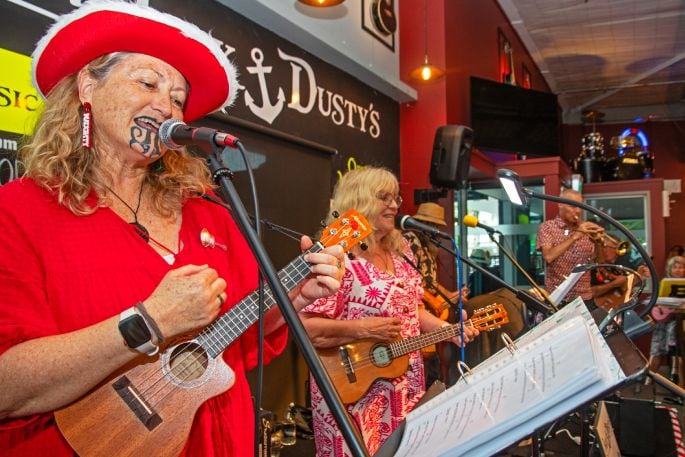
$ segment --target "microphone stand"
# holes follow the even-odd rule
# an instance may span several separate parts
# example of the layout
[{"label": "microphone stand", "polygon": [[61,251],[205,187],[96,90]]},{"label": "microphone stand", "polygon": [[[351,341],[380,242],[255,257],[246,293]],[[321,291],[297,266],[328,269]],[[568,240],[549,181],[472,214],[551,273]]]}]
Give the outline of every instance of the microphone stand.
[{"label": "microphone stand", "polygon": [[515,258],[504,247],[495,237],[495,233],[502,235],[501,232],[494,230],[486,230],[491,241],[497,245],[499,249],[523,275],[533,287],[544,299],[551,307],[554,311],[558,311],[558,307],[551,298],[546,290],[540,287],[536,282],[525,270]]},{"label": "microphone stand", "polygon": [[546,316],[552,313],[553,309],[549,306],[530,294],[511,285],[499,277],[477,264],[461,254],[457,254],[454,250],[442,244],[435,238],[431,236],[430,240],[441,249],[451,254],[452,256],[457,257],[463,262],[501,285],[515,294],[517,298],[523,301],[539,312]]},{"label": "microphone stand", "polygon": [[211,152],[203,144],[203,148],[208,154],[207,161],[214,181],[222,188],[232,210],[232,214],[242,231],[274,296],[284,318],[323,395],[332,413],[351,452],[355,456],[369,456],[368,451],[363,443],[360,433],[354,425],[318,356],[315,351],[294,308],[283,286],[278,277],[273,265],[250,222],[249,218],[240,198],[232,182],[233,173],[222,163],[221,156],[222,151],[229,148],[222,148],[211,141]]}]

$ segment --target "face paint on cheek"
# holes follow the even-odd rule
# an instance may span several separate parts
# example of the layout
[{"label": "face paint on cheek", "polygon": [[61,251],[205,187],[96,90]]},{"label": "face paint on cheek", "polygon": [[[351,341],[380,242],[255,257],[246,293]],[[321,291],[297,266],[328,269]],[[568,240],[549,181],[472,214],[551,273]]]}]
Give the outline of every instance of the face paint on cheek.
[{"label": "face paint on cheek", "polygon": [[144,129],[138,126],[131,127],[131,139],[129,143],[130,147],[134,150],[149,158],[154,158],[160,156],[161,154],[157,135],[155,135],[155,144],[152,143],[152,131],[148,129]]}]

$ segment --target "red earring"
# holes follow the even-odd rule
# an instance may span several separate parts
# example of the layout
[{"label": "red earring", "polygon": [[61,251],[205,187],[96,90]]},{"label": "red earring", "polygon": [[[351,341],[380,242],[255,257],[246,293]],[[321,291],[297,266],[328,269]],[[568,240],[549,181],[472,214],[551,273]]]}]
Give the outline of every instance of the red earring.
[{"label": "red earring", "polygon": [[91,149],[91,140],[92,126],[91,122],[92,120],[91,107],[90,103],[86,102],[83,104],[82,125],[82,146],[87,149]]}]

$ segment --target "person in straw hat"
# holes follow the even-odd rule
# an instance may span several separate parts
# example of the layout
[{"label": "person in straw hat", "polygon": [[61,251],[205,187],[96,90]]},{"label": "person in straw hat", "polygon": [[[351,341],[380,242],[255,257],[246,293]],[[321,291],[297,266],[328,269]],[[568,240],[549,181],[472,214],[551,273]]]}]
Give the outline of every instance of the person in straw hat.
[{"label": "person in straw hat", "polygon": [[[157,135],[160,124],[172,118],[191,121],[230,105],[236,97],[236,71],[212,38],[196,26],[151,8],[125,2],[94,0],[59,18],[38,43],[33,56],[32,79],[46,103],[33,135],[19,153],[27,175],[0,188],[0,440],[0,454],[7,456],[31,455],[74,456],[72,446],[90,432],[89,444],[114,442],[115,451],[99,451],[99,455],[178,454],[204,456],[250,456],[255,452],[251,395],[245,374],[257,361],[256,329],[251,327],[226,348],[215,345],[211,354],[197,348],[174,354],[165,367],[174,367],[173,377],[159,369],[143,380],[114,374],[124,366],[140,368],[172,356],[164,347],[174,338],[203,329],[257,286],[258,267],[243,237],[225,209],[200,197],[213,189],[205,162],[183,150],[168,150]],[[297,309],[337,291],[343,272],[343,250],[338,245],[306,256],[313,272],[289,293]],[[93,420],[66,439],[60,432],[68,418],[58,410],[91,397],[90,391],[98,386],[123,409],[121,420]],[[265,314],[265,358],[267,362],[284,349],[288,333],[277,307]],[[148,431],[156,434],[154,451],[127,452]],[[121,432],[120,425],[131,418],[137,426],[136,433]],[[193,392],[165,410],[166,402],[183,392]],[[217,243],[201,243],[200,233],[208,231]],[[108,413],[108,404],[79,413]],[[183,421],[179,432],[165,428],[175,421]],[[222,358],[234,371],[218,368]],[[306,236],[301,242],[303,249],[312,245]]]}]

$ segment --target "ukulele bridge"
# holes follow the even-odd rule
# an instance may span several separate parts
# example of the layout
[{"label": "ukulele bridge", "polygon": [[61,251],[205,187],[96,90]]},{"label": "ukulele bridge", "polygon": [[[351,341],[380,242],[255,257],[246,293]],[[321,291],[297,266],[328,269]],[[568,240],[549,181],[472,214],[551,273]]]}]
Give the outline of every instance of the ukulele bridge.
[{"label": "ukulele bridge", "polygon": [[341,362],[348,380],[351,384],[357,382],[357,378],[355,372],[353,362],[349,354],[348,349],[344,346],[339,346],[339,352],[342,362]]},{"label": "ukulele bridge", "polygon": [[126,376],[123,376],[111,384],[117,393],[136,416],[145,426],[150,432],[162,422],[161,418],[146,401]]}]

